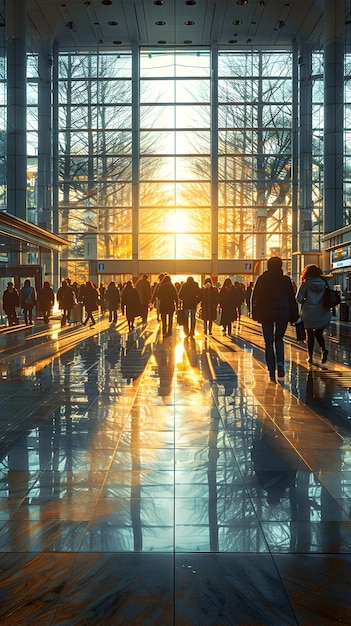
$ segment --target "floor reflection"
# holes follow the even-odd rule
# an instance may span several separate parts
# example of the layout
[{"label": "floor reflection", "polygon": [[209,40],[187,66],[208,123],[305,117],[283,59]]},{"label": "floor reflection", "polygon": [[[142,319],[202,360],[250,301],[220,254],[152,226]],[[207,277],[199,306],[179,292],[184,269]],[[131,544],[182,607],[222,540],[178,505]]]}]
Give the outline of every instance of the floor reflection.
[{"label": "floor reflection", "polygon": [[[131,333],[100,320],[98,328],[48,334],[46,342],[32,334],[31,352],[3,354],[0,396],[0,579],[3,601],[0,613],[3,624],[210,624],[259,624],[334,623],[351,623],[346,577],[350,574],[351,447],[348,438],[337,432],[323,416],[333,414],[338,397],[343,399],[339,419],[347,409],[348,371],[332,363],[327,370],[309,370],[299,347],[288,346],[287,374],[282,384],[268,384],[259,334],[238,324],[234,337],[222,337],[218,328],[210,339],[199,332],[192,338],[185,338],[179,327],[166,341],[159,340],[159,325],[153,319],[146,327],[139,326]],[[305,602],[303,589],[309,589],[311,602]]]}]

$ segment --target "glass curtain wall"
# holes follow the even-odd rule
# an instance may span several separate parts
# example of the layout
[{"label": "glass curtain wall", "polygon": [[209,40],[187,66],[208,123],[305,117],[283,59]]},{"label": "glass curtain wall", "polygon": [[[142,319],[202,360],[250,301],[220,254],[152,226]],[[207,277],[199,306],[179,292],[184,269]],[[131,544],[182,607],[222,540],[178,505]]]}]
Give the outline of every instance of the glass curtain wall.
[{"label": "glass curtain wall", "polygon": [[[208,49],[193,51],[168,49],[148,50],[139,51],[139,125],[137,159],[132,160],[132,53],[92,52],[59,54],[59,233],[71,242],[62,259],[63,273],[79,281],[88,278],[90,260],[131,260],[133,255],[144,262],[148,260],[190,260],[211,259],[211,232],[218,233],[218,260],[264,260],[272,254],[278,254],[287,261],[291,258],[292,211],[291,156],[292,116],[292,53],[288,51],[251,50],[218,52],[218,103],[213,101],[211,85],[211,56],[217,53]],[[322,228],[323,144],[323,54],[313,53],[312,102],[312,205],[311,209],[312,249],[319,249]],[[349,57],[346,57],[345,106],[345,207],[349,206],[350,119]],[[218,223],[213,223],[213,197],[210,186],[218,184]],[[211,128],[211,108],[218,105],[218,128]],[[214,180],[210,160],[218,157],[218,180]],[[138,180],[139,194],[132,194],[132,180]],[[138,220],[132,220],[132,210],[137,210]],[[137,176],[132,177],[132,167],[137,168]]]},{"label": "glass curtain wall", "polygon": [[321,249],[322,242],[323,226],[322,220],[323,216],[323,167],[324,115],[324,82],[323,78],[324,70],[324,60],[322,52],[312,53],[312,133],[311,140],[312,162],[312,170],[311,174],[312,184],[312,204],[310,213],[307,217],[311,222],[310,226],[312,234],[310,246],[312,251],[317,251]]},{"label": "glass curtain wall", "polygon": [[63,54],[59,55],[59,212],[59,230],[61,235],[70,241],[70,246],[63,254],[62,263],[63,275],[67,275],[82,283],[90,274],[89,262],[99,259],[131,259],[132,255],[132,104],[131,54],[100,53]]},{"label": "glass curtain wall", "polygon": [[292,58],[289,52],[250,52],[220,53],[218,67],[219,196],[218,259],[244,259],[263,260],[274,254],[288,260],[291,254],[291,203],[292,197],[291,176],[292,76]]},{"label": "glass curtain wall", "polygon": [[140,176],[139,259],[211,259],[211,198],[210,135],[210,54],[208,50],[195,53],[172,50],[159,52],[151,51],[141,53],[140,64]]}]

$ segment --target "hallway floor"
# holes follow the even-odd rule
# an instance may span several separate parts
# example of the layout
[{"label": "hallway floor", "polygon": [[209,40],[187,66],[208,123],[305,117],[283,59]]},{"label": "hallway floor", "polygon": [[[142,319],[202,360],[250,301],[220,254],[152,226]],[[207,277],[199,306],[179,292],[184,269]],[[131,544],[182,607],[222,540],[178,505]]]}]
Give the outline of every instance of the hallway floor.
[{"label": "hallway floor", "polygon": [[94,327],[61,327],[57,321],[23,329],[8,329],[0,334],[1,385],[0,398],[0,625],[184,626],[351,625],[351,400],[350,337],[335,323],[328,334],[329,361],[324,365],[307,366],[306,349],[295,341],[293,328],[287,332],[285,377],[270,382],[265,364],[260,328],[245,317],[233,327],[233,336],[223,336],[217,326],[210,337],[203,335],[200,320],[193,340],[174,326],[173,335],[163,340],[153,312],[147,325],[129,333],[123,316],[112,326],[103,316]]}]

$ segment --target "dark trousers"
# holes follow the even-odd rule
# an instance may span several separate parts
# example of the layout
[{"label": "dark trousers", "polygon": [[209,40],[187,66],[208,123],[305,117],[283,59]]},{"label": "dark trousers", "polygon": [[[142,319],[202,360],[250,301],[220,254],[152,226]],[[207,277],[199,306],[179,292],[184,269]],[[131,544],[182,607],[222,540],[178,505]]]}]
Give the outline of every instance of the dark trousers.
[{"label": "dark trousers", "polygon": [[173,316],[173,312],[171,313],[161,313],[161,317],[162,327],[163,336],[169,336],[172,334]]},{"label": "dark trousers", "polygon": [[262,328],[265,344],[265,353],[266,363],[270,374],[274,374],[277,365],[282,367],[284,364],[284,337],[287,326],[287,322],[279,322],[262,323]]},{"label": "dark trousers", "polygon": [[323,329],[306,329],[307,337],[307,345],[309,358],[311,359],[313,358],[313,354],[315,339],[316,339],[322,351],[325,351],[325,342],[323,334]]}]

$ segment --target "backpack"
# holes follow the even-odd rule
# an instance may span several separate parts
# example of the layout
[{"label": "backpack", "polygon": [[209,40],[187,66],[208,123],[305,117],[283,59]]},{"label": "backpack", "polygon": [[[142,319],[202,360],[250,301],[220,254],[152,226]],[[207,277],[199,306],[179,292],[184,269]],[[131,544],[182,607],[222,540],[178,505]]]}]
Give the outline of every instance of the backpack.
[{"label": "backpack", "polygon": [[325,288],[323,298],[323,306],[328,309],[333,309],[341,303],[341,299],[339,291],[330,288],[326,280],[322,279],[325,280]]}]

